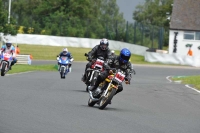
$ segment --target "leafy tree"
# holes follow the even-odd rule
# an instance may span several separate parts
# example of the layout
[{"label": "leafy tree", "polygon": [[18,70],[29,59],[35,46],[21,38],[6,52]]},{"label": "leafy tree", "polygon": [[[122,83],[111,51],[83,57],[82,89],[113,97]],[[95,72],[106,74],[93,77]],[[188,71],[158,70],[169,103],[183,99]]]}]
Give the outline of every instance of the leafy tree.
[{"label": "leafy tree", "polygon": [[173,2],[173,0],[146,0],[145,4],[143,5],[138,5],[133,13],[133,19],[134,19],[138,22],[145,24],[149,24],[151,25],[164,27],[165,30],[164,45],[168,46],[169,26],[169,20],[167,18],[166,13],[167,13],[171,14],[172,10],[172,6],[171,5]]},{"label": "leafy tree", "polygon": [[[111,38],[111,39],[118,40],[124,40],[125,26],[125,24],[126,26],[125,21],[123,17],[123,14],[121,13],[119,13],[119,8],[116,3],[116,0],[102,0],[101,8],[100,8],[102,16],[101,14],[100,22],[104,25],[102,26],[105,27],[109,33],[106,34],[110,34],[113,33],[115,34],[115,38]],[[108,36],[107,38],[109,38]]]},{"label": "leafy tree", "polygon": [[[80,37],[97,38],[110,37],[113,35],[111,39],[123,40],[125,36],[125,21],[123,18],[123,14],[119,12],[119,8],[116,3],[116,0],[76,0],[78,1],[70,0],[12,0],[12,7],[16,8],[12,8],[12,15],[17,21],[17,27],[23,26],[23,32],[20,28],[20,32],[31,34],[33,33],[38,34],[52,35],[67,36]],[[2,0],[6,3],[7,0]]]},{"label": "leafy tree", "polygon": [[7,5],[9,4],[4,1],[0,1],[0,32],[5,33],[3,34],[7,34],[16,35],[17,31],[16,30],[16,26],[13,24],[15,24],[15,20],[11,17],[10,19],[10,23],[8,23],[8,11],[4,8],[6,4]]}]

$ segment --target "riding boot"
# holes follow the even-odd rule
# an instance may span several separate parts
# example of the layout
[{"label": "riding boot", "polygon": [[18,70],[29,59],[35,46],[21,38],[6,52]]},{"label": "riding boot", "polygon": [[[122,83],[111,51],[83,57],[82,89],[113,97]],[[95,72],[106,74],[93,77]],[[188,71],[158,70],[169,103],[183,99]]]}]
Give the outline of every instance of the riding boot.
[{"label": "riding boot", "polygon": [[71,73],[72,67],[71,69],[72,64],[69,64],[69,73]]},{"label": "riding boot", "polygon": [[12,61],[10,66],[9,69],[10,70],[12,70],[12,66],[14,65],[14,61]]},{"label": "riding boot", "polygon": [[98,76],[94,86],[90,87],[89,90],[92,91],[96,90],[100,83],[104,81],[103,80],[101,76]]},{"label": "riding boot", "polygon": [[82,79],[81,79],[84,83],[86,80],[86,72],[82,74]]},{"label": "riding boot", "polygon": [[69,71],[70,74],[72,69],[72,68],[70,66]]}]

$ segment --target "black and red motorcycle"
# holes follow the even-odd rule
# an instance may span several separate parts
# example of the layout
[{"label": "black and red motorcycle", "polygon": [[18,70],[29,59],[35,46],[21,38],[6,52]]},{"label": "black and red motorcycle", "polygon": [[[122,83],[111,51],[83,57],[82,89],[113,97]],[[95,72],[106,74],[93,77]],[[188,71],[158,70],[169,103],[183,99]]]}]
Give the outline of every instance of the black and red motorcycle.
[{"label": "black and red motorcycle", "polygon": [[[93,60],[92,59],[92,63],[91,67],[86,70],[86,82],[85,80],[86,88],[87,93],[88,91],[88,87],[90,86],[94,86],[95,83],[97,79],[98,75],[100,75],[100,71],[101,72],[104,70],[103,65],[104,67],[104,62],[105,62],[103,57],[98,57],[97,59]],[[88,61],[88,54],[85,53],[85,55],[87,58]]]}]

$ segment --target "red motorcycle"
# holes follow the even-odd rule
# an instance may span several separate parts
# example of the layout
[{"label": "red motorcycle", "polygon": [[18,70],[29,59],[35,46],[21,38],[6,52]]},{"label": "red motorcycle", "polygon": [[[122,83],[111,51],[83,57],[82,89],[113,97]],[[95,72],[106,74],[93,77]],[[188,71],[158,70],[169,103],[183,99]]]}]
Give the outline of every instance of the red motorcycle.
[{"label": "red motorcycle", "polygon": [[0,65],[1,75],[1,76],[5,76],[5,75],[10,69],[11,62],[13,61],[13,57],[12,54],[6,53],[3,52],[1,55]]},{"label": "red motorcycle", "polygon": [[[95,83],[97,79],[98,75],[100,75],[100,71],[101,73],[104,69],[103,66],[104,62],[104,58],[102,57],[97,58],[96,60],[92,60],[93,63],[89,69],[87,69],[86,74],[86,83],[85,81],[86,85],[86,90],[88,93],[88,87],[90,86],[94,86]],[[88,56],[85,52],[85,56],[88,57]]]}]

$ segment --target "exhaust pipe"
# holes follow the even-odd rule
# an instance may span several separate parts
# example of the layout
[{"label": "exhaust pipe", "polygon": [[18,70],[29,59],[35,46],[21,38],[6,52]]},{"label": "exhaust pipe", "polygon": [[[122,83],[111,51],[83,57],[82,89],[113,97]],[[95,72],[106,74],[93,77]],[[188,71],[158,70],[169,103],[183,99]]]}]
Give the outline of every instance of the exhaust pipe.
[{"label": "exhaust pipe", "polygon": [[93,102],[99,101],[99,99],[93,97],[92,93],[89,89],[89,94],[91,99],[92,99]]}]

